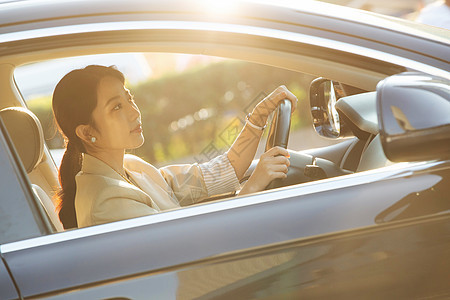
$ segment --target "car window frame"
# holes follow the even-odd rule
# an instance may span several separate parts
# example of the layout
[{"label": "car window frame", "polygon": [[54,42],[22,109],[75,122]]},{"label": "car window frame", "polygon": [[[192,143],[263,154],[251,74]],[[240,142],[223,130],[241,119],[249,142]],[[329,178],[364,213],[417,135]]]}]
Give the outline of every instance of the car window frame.
[{"label": "car window frame", "polygon": [[[65,35],[65,43],[59,44],[60,49],[76,48],[75,44],[82,42],[82,47],[84,50],[79,50],[81,54],[86,49],[94,45],[101,47],[105,47],[125,34],[126,30],[119,33],[113,30],[110,31],[106,30],[101,32],[75,33]],[[6,47],[6,57],[13,53],[16,55],[27,54],[33,57],[34,53],[40,50],[49,49],[59,35],[51,35],[52,30],[48,30],[49,35],[30,40],[26,38],[23,40],[18,39],[14,41],[3,43]],[[302,56],[300,49],[294,49],[296,45],[302,44],[306,46],[309,52],[320,47],[322,53],[339,52],[346,55],[343,57],[345,61],[352,58],[361,56],[360,49],[356,46],[352,47],[352,43],[347,43],[350,49],[342,50],[331,49],[331,45],[324,47],[320,45],[325,39],[309,35],[311,40],[305,41],[284,40],[281,36],[278,40],[284,45],[290,45],[291,50],[290,54]],[[144,38],[148,41],[151,32],[177,32],[177,37],[182,33],[190,32],[187,30],[176,30],[143,28],[131,30],[127,33],[134,32],[137,36],[128,38],[132,41],[128,44],[134,45]],[[382,53],[376,49],[373,52],[364,56],[365,60],[374,64],[378,61],[373,54]],[[275,37],[268,33],[267,35],[261,34],[269,32],[265,29],[261,29],[260,37],[261,41],[275,40]],[[203,47],[208,48],[208,42],[202,41],[194,41],[197,46],[193,48],[199,49]],[[241,32],[224,33],[241,39],[246,36]],[[110,35],[109,40],[107,34],[104,40],[99,41],[92,37],[96,37],[99,33],[104,34],[106,33]],[[174,43],[174,37],[170,37],[168,43],[160,48],[168,47]],[[297,38],[303,37],[308,35],[295,32],[290,32]],[[277,47],[268,49],[269,48],[262,47],[263,50],[275,51],[279,50],[280,44]],[[250,44],[241,45],[249,49],[253,47],[258,48],[258,45]],[[234,40],[227,45],[230,47],[237,46],[238,42]],[[142,44],[142,49],[148,48],[152,41]],[[400,64],[398,69],[388,71],[394,73],[403,69]],[[157,23],[149,21],[144,23],[151,26]],[[407,58],[403,58],[402,62],[412,62]],[[389,57],[401,57],[394,54],[389,54]],[[430,68],[443,71],[444,70],[429,66]],[[388,62],[387,66],[394,66],[394,64]],[[241,28],[250,27],[241,24]],[[39,45],[45,48],[33,48]],[[198,33],[200,29],[191,31]],[[338,44],[345,44],[342,42],[335,42]],[[73,25],[76,30],[78,25]],[[419,62],[418,65],[425,65]],[[115,22],[117,26],[120,22]],[[284,49],[286,53],[290,52]],[[109,52],[105,49],[105,53]],[[17,35],[20,37],[20,33]]]},{"label": "car window frame", "polygon": [[[48,235],[53,232],[52,226],[49,221],[42,206],[32,190],[31,185],[23,165],[1,117],[0,118],[0,143],[5,151],[1,151],[0,155],[5,155],[5,158],[9,160],[10,167],[14,170],[14,174],[8,174],[12,177],[15,177],[19,185],[22,192],[21,195],[15,195],[17,196],[12,203],[19,205],[21,205],[21,210],[25,216],[27,214],[33,218],[34,222],[30,223],[36,225],[36,227],[22,226],[18,225],[22,229],[8,234],[14,236],[13,240],[5,240],[2,235],[0,238],[0,245],[6,243],[27,239],[32,237]],[[14,218],[19,224],[24,217],[20,218],[18,216]],[[0,220],[0,227],[8,227],[8,225],[2,224],[2,220]],[[27,220],[29,224],[31,220]],[[18,235],[16,237],[14,233]]]}]

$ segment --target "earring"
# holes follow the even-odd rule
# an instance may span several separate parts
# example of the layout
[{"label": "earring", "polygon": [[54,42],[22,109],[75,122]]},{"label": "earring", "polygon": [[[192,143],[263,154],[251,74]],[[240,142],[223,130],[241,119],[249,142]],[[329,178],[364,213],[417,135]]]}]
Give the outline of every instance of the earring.
[{"label": "earring", "polygon": [[91,142],[94,143],[96,142],[96,138],[95,137],[91,137]]}]

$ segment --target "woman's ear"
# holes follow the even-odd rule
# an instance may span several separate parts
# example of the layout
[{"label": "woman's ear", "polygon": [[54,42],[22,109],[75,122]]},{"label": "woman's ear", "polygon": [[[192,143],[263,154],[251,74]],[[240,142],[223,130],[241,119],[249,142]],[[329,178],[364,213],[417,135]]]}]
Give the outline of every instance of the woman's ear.
[{"label": "woman's ear", "polygon": [[84,142],[88,144],[91,141],[92,137],[90,134],[91,130],[90,126],[88,125],[78,125],[75,130],[76,135]]}]

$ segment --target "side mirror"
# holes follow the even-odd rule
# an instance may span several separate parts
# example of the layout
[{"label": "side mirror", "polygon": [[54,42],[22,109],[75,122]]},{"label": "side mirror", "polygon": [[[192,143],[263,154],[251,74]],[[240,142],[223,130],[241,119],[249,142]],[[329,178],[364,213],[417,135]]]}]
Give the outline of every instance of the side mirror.
[{"label": "side mirror", "polygon": [[310,89],[310,103],[313,122],[313,125],[317,133],[322,136],[329,138],[337,138],[340,134],[340,124],[338,112],[335,107],[337,99],[337,96],[335,91],[333,82],[330,80],[322,78],[317,78],[311,82]]},{"label": "side mirror", "polygon": [[408,72],[389,77],[379,83],[377,87],[377,108],[381,142],[386,156],[389,160],[397,162],[442,159],[450,158],[450,81],[445,79],[419,73]]}]

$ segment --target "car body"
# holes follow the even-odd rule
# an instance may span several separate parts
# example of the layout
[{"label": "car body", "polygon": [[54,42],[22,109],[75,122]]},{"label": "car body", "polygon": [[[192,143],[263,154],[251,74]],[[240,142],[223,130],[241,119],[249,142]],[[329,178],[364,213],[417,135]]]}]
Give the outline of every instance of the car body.
[{"label": "car body", "polygon": [[[421,159],[420,152],[410,160],[384,167],[340,174],[325,179],[302,182],[254,194],[187,207],[150,216],[80,229],[55,232],[30,184],[57,186],[57,172],[47,148],[37,171],[41,176],[28,176],[3,124],[0,139],[0,224],[1,230],[0,299],[34,298],[59,299],[232,299],[365,298],[445,298],[450,296],[450,208],[449,187],[450,171],[449,150]],[[209,1],[18,1],[0,5],[0,107],[27,106],[14,82],[13,70],[21,64],[83,54],[128,52],[133,51],[199,53],[260,63],[320,76],[370,92],[376,92],[380,82],[408,71],[432,78],[440,84],[444,110],[448,108],[450,71],[449,32],[378,15],[317,2],[283,1],[272,4],[266,1],[244,1],[235,3],[239,9],[233,12],[208,10]],[[325,148],[291,153],[295,159],[317,157],[317,165],[330,166],[325,160],[338,163],[354,140]],[[383,142],[385,146],[391,136],[387,130]],[[449,124],[443,119],[441,126],[448,128]],[[378,120],[385,120],[378,109]],[[450,139],[445,130],[444,141]]]}]

